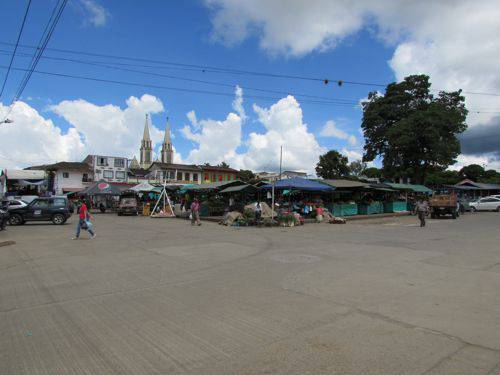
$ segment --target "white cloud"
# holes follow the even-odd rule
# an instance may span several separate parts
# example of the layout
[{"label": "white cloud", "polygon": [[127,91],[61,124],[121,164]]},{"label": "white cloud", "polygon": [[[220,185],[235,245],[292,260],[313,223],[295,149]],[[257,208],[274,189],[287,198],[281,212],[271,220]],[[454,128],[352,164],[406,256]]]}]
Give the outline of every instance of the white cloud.
[{"label": "white cloud", "polygon": [[[500,3],[496,0],[425,1],[361,0],[355,2],[326,0],[295,1],[263,0],[204,0],[212,11],[213,37],[227,44],[234,44],[256,34],[262,48],[273,55],[302,56],[314,51],[319,52],[334,48],[345,38],[367,28],[384,43],[396,46],[389,63],[398,81],[410,74],[424,73],[430,75],[433,88],[448,90],[462,89],[471,92],[500,93],[500,38],[494,37],[500,34]],[[498,122],[490,122],[493,117],[500,107],[500,97],[492,96],[465,94],[468,108],[484,112],[470,114],[467,119],[470,126],[489,123],[493,126],[500,126]]]},{"label": "white cloud", "polygon": [[459,170],[463,167],[472,164],[477,164],[482,166],[486,169],[491,169],[500,170],[500,160],[497,159],[492,155],[487,154],[483,156],[465,155],[460,155],[457,159],[457,163],[449,167],[449,169],[454,170]]},{"label": "white cloud", "polygon": [[92,25],[95,27],[100,27],[105,26],[110,16],[109,12],[101,5],[96,2],[98,1],[92,0],[80,0],[81,7],[85,16],[84,22]]},{"label": "white cloud", "polygon": [[197,124],[200,130],[188,125],[184,126],[181,131],[185,138],[192,141],[197,144],[197,148],[192,149],[187,157],[187,161],[191,163],[199,164],[207,162],[216,164],[234,157],[236,150],[241,145],[241,132],[242,118],[238,115],[234,113],[229,113],[224,121],[219,121],[210,119],[204,120],[198,120]]},{"label": "white cloud", "polygon": [[[23,102],[16,102],[9,117],[15,122],[0,125],[0,138],[2,142],[0,153],[0,168],[20,168],[29,165],[36,165],[65,160],[79,160],[84,156],[85,148],[84,143],[76,129],[71,128],[65,133],[50,120],[43,117],[33,108]],[[0,103],[0,118],[4,118],[8,111],[8,107]]]},{"label": "white cloud", "polygon": [[233,108],[243,121],[247,118],[246,117],[245,111],[243,107],[243,91],[240,86],[236,86],[235,91],[235,98],[232,103]]},{"label": "white cloud", "polygon": [[337,138],[342,140],[346,140],[352,146],[356,145],[357,141],[356,137],[353,135],[351,135],[344,131],[338,128],[333,120],[328,120],[323,127],[320,133],[321,137],[330,137]]},{"label": "white cloud", "polygon": [[362,154],[359,152],[354,150],[350,150],[346,148],[343,148],[340,153],[348,157],[349,162],[361,160],[362,158]]},{"label": "white cloud", "polygon": [[[81,134],[86,147],[87,153],[122,155],[130,157],[138,153],[139,143],[142,137],[146,113],[158,113],[164,110],[162,102],[154,96],[145,94],[140,98],[132,96],[126,100],[127,107],[123,109],[118,106],[109,104],[100,106],[81,99],[75,100],[65,100],[56,105],[50,107],[52,111],[61,116],[77,131]],[[150,127],[153,144],[159,144],[163,137],[163,131],[154,126]]]},{"label": "white cloud", "polygon": [[[266,132],[260,133],[254,132],[250,133],[246,141],[242,142],[243,106],[242,90],[238,88],[235,93],[236,97],[232,107],[237,113],[230,112],[225,120],[219,121],[210,119],[204,120],[198,120],[193,110],[187,115],[192,125],[185,125],[181,132],[185,138],[197,144],[196,148],[191,150],[187,158],[187,162],[198,163],[209,162],[213,164],[225,161],[235,168],[249,169],[257,171],[264,170],[275,170],[279,168],[280,150],[283,146],[283,168],[304,171],[313,172],[320,154],[327,151],[319,145],[314,135],[308,131],[308,127],[303,121],[302,108],[293,96],[289,96],[266,108],[254,105],[253,108],[258,117],[258,121],[264,126]],[[247,146],[244,152],[238,150],[240,146]]]}]

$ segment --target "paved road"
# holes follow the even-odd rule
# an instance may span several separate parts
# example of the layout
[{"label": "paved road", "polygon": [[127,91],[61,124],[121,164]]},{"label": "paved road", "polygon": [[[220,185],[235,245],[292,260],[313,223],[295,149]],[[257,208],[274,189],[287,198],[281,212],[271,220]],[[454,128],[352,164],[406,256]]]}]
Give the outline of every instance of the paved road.
[{"label": "paved road", "polygon": [[198,228],[176,219],[156,219],[97,215],[97,239],[70,241],[74,226],[30,225],[11,227],[0,235],[0,239],[14,239],[18,244],[0,248],[0,374],[218,374],[500,374],[500,213],[467,214],[458,220],[431,220],[425,229],[417,228],[415,217],[355,222],[344,225],[313,224],[298,228],[225,228],[209,222]]}]

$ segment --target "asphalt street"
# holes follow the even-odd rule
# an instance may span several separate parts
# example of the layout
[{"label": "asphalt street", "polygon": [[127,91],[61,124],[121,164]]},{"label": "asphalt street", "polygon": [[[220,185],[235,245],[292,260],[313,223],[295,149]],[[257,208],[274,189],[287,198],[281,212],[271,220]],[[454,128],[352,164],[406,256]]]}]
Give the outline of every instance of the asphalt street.
[{"label": "asphalt street", "polygon": [[117,216],[109,214],[96,215],[96,238],[90,241],[86,232],[78,241],[72,241],[75,219],[63,226],[48,224],[27,224],[0,232],[0,240],[15,240],[16,244],[0,248],[0,374],[135,374],[500,374],[500,213],[477,213],[465,215],[458,219],[429,220],[427,228],[419,228],[415,216],[351,222],[345,225],[311,224],[295,228],[227,228],[210,222],[193,228],[184,220]]}]

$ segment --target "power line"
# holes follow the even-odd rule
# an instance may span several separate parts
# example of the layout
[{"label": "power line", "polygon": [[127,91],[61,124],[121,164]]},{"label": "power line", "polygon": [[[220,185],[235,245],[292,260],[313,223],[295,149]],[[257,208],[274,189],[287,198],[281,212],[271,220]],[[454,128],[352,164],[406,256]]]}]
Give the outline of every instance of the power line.
[{"label": "power line", "polygon": [[[112,66],[103,63],[98,61],[94,61],[48,56],[43,56],[41,58],[58,61],[64,61],[81,64],[106,68],[115,70],[124,71],[148,75],[172,79],[218,86],[229,87],[233,88],[237,85],[243,89],[283,95],[292,95],[300,97],[329,101],[333,103],[337,103],[357,105],[358,101],[347,99],[338,99],[324,96],[320,96],[307,94],[295,93],[291,91],[283,91],[260,88],[222,82],[202,80],[173,75],[168,75],[160,73],[146,71]],[[31,56],[27,54],[19,53],[20,56]],[[125,64],[129,66],[135,66],[132,64]],[[0,50],[0,53],[5,52],[5,50]],[[149,67],[156,68],[153,66],[147,66]],[[115,64],[113,61],[111,64]]]},{"label": "power line", "polygon": [[7,113],[2,122],[4,122],[10,114],[16,102],[20,97],[25,88],[28,83],[31,76],[52,35],[66,5],[68,0],[62,0],[62,2],[59,0],[53,9],[51,15],[47,24],[46,25],[39,43],[32,58],[29,69],[25,69],[25,74],[14,96],[9,105],[9,109]]},{"label": "power line", "polygon": [[[368,82],[335,79],[298,75],[285,74],[264,72],[204,65],[182,63],[164,60],[160,60],[141,58],[126,56],[88,52],[70,49],[52,48],[47,48],[47,50],[56,52],[73,54],[90,56],[103,58],[125,60],[129,61],[144,62],[169,66],[181,67],[186,69],[192,69],[204,73],[234,74],[239,75],[245,75],[260,76],[274,78],[292,79],[319,82],[325,84],[334,83],[340,86],[345,84],[362,86],[377,87],[386,87],[387,84]],[[494,93],[470,91],[462,91],[462,93],[472,95],[500,96],[500,93]],[[36,49],[36,46],[19,44],[24,48]],[[12,43],[0,41],[0,44],[7,45],[12,45]],[[439,89],[430,89],[435,92],[446,91]]]},{"label": "power line", "polygon": [[54,15],[58,5],[59,5],[59,1],[54,8],[48,23],[45,29],[37,49],[33,57],[32,62],[15,95],[12,102],[13,103],[18,100],[25,88],[28,83],[30,78],[44,51],[57,25],[68,0],[63,0],[55,16]]},{"label": "power line", "polygon": [[[92,81],[139,87],[143,87],[167,90],[186,92],[203,94],[234,97],[234,93],[229,93],[204,90],[192,89],[177,87],[172,87],[152,84],[126,81],[112,80],[99,78],[51,72],[46,71],[34,70],[33,72],[38,74],[68,78]],[[310,104],[321,104],[333,106],[341,106],[352,107],[352,105],[341,103],[333,103],[325,101],[314,100],[301,101]],[[278,97],[251,95],[247,95],[245,97],[268,100],[274,100],[272,101],[283,99]],[[12,68],[12,70],[23,71],[28,71],[28,69],[20,68]],[[5,69],[8,67],[0,65],[0,68]]]},{"label": "power line", "polygon": [[9,76],[10,70],[14,60],[16,53],[23,31],[29,11],[31,3],[31,0],[28,0],[28,3],[25,11],[20,30],[19,31],[16,43],[9,63],[9,67],[5,76],[0,93],[0,97],[2,96],[5,87]]}]

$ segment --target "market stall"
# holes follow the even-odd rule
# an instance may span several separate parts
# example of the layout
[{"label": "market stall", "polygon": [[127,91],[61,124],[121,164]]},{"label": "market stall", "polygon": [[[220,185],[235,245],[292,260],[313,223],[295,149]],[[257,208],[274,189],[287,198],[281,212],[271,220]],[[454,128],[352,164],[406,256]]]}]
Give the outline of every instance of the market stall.
[{"label": "market stall", "polygon": [[121,193],[129,187],[116,185],[102,180],[95,183],[82,191],[78,193],[78,196],[88,198],[92,208],[99,208],[100,212],[104,212],[108,209],[115,210]]}]

